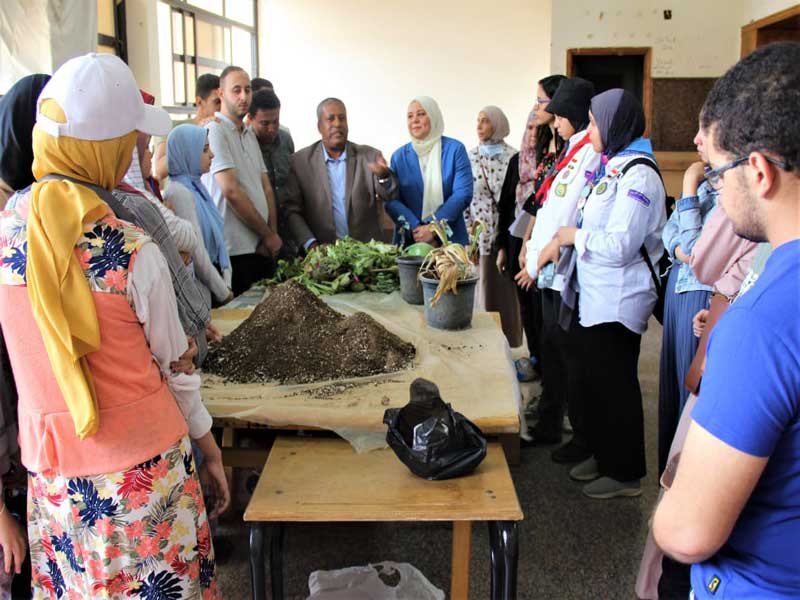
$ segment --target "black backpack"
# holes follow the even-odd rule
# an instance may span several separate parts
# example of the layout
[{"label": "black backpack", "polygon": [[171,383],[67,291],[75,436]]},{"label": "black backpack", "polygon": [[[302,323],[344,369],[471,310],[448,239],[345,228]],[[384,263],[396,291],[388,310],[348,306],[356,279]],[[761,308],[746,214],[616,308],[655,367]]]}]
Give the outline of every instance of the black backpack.
[{"label": "black backpack", "polygon": [[[663,325],[666,292],[669,269],[672,263],[668,253],[665,249],[657,264],[658,266],[658,273],[655,269],[644,244],[640,247],[640,254],[647,265],[656,288],[657,294],[657,301],[653,310],[653,314],[659,323]],[[675,200],[673,197],[666,195],[666,187],[657,164],[652,160],[645,157],[637,157],[626,164],[619,173],[620,178],[632,167],[638,165],[645,165],[653,169],[659,176],[665,191],[665,198],[667,213],[667,218],[669,218]]]}]

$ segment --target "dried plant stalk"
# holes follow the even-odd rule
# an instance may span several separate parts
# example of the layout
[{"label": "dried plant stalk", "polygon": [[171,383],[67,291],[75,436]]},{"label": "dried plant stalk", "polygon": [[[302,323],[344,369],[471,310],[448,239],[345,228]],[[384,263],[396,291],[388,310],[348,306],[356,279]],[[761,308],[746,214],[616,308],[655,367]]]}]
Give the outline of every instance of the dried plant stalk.
[{"label": "dried plant stalk", "polygon": [[477,248],[477,241],[484,224],[480,221],[474,222],[470,228],[470,244],[466,248],[462,244],[448,242],[448,226],[446,220],[430,223],[429,228],[440,241],[442,245],[434,249],[427,255],[420,268],[419,277],[427,277],[439,280],[435,294],[431,300],[431,307],[435,306],[444,294],[449,291],[457,295],[458,282],[468,278],[474,274],[472,259]]}]

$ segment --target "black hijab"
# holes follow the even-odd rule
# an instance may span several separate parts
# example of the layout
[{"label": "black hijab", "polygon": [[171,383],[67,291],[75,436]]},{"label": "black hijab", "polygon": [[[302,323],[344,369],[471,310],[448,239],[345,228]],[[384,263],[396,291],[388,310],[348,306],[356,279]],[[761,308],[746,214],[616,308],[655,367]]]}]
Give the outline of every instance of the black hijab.
[{"label": "black hijab", "polygon": [[12,190],[21,190],[35,182],[32,172],[33,155],[32,144],[32,130],[36,120],[37,98],[51,76],[43,74],[33,74],[25,77],[16,82],[0,100],[0,177]]}]

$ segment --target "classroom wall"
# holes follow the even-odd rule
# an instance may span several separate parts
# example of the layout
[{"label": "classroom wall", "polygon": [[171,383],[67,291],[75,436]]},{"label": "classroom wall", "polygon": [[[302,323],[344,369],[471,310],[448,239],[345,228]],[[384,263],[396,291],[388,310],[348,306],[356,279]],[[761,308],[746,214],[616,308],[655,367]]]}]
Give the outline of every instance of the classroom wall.
[{"label": "classroom wall", "polygon": [[742,26],[792,7],[798,4],[793,0],[744,0],[742,10]]},{"label": "classroom wall", "polygon": [[[653,47],[651,73],[653,77],[680,78],[717,77],[738,60],[739,52],[740,30],[742,24],[742,1],[674,0],[668,3],[658,0],[582,0],[578,2],[553,2],[552,23],[553,38],[551,58],[551,71],[562,74],[566,68],[566,52],[568,48],[593,47]],[[672,11],[671,20],[665,20],[663,13],[666,8]]]},{"label": "classroom wall", "polygon": [[157,0],[126,0],[126,26],[128,63],[137,80],[140,88],[155,96],[157,105],[161,103],[161,89],[158,44],[157,9]]},{"label": "classroom wall", "polygon": [[290,127],[298,149],[318,139],[315,110],[318,102],[326,96],[342,97],[348,108],[351,141],[377,146],[388,158],[394,150],[409,140],[405,120],[408,102],[414,95],[430,95],[439,101],[445,119],[445,134],[463,141],[469,149],[477,144],[475,125],[479,109],[488,104],[497,104],[506,112],[512,126],[508,142],[518,147],[526,118],[535,97],[536,81],[549,73],[551,0],[497,0],[489,10],[486,4],[456,0],[414,0],[366,3],[360,0],[342,0],[331,6],[315,0],[263,0],[259,1],[260,75],[272,81],[282,102],[282,122]]}]

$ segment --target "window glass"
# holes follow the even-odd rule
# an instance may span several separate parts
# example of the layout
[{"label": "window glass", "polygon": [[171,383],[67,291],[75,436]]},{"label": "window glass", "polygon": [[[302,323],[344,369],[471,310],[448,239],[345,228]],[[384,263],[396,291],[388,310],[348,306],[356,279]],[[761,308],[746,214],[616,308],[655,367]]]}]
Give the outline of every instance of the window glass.
[{"label": "window glass", "polygon": [[173,53],[180,54],[184,54],[183,33],[183,22],[181,14],[175,10],[172,14],[172,43]]},{"label": "window glass", "polygon": [[194,18],[190,15],[184,15],[185,34],[185,38],[186,54],[193,55],[195,54],[194,36]]},{"label": "window glass", "polygon": [[254,20],[255,11],[254,10],[254,4],[252,0],[228,0],[225,4],[225,17],[235,20],[252,27],[255,25]]},{"label": "window glass", "polygon": [[[255,13],[258,0],[158,0],[157,5],[158,54],[161,90],[160,104],[167,107],[190,106],[194,100],[197,77],[209,73],[220,74],[226,65],[236,64],[253,76],[256,70],[255,56],[256,52]],[[97,50],[113,52],[108,39],[102,38],[98,42],[103,48]],[[98,3],[107,1],[112,8],[117,0],[97,0]],[[219,16],[213,17],[208,12]]]},{"label": "window glass", "polygon": [[174,83],[174,102],[177,104],[182,104],[186,103],[185,74],[184,72],[185,68],[185,63],[181,61],[174,61],[173,65]]},{"label": "window glass", "polygon": [[197,56],[213,59],[222,62],[226,62],[226,54],[224,46],[224,40],[223,27],[209,23],[199,18],[196,21]]},{"label": "window glass", "polygon": [[[223,0],[189,0],[189,4],[206,11],[210,12],[223,16]],[[227,1],[231,3],[231,0]],[[234,2],[239,0],[233,0]]]}]

